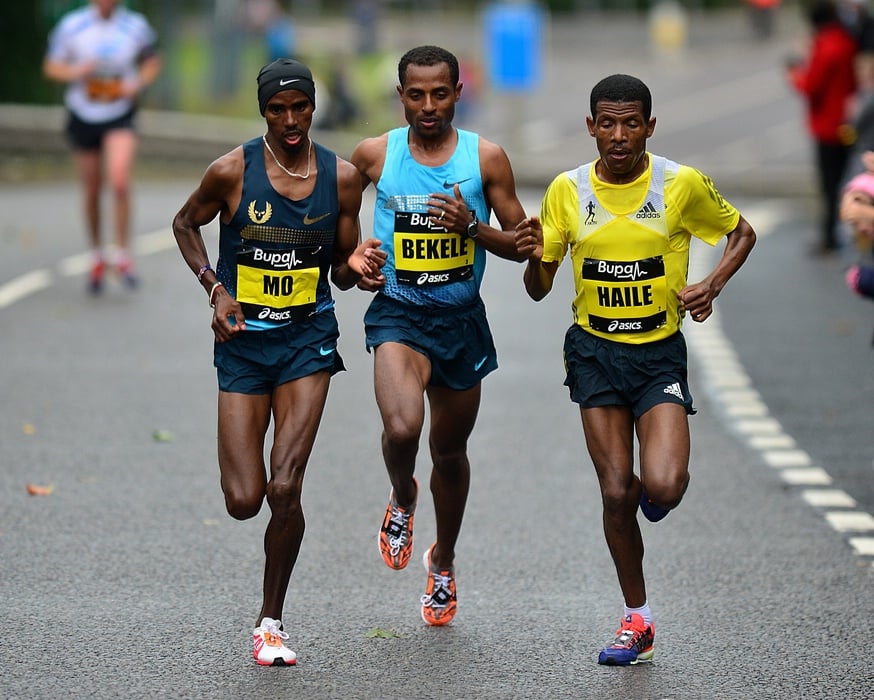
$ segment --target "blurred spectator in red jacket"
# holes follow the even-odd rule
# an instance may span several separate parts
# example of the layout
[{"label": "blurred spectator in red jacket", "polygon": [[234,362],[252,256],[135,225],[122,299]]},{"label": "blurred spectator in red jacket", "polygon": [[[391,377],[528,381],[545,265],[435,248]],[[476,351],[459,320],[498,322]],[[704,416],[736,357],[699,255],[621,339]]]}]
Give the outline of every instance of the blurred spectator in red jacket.
[{"label": "blurred spectator in red jacket", "polygon": [[848,124],[848,107],[856,89],[856,77],[854,64],[857,48],[856,40],[841,21],[836,4],[830,0],[818,0],[810,5],[807,14],[813,30],[810,46],[804,58],[790,60],[787,71],[789,81],[806,100],[808,129],[816,148],[816,159],[824,205],[821,242],[816,246],[816,252],[828,253],[840,247],[837,230],[839,202],[842,180],[853,138],[853,130]]}]

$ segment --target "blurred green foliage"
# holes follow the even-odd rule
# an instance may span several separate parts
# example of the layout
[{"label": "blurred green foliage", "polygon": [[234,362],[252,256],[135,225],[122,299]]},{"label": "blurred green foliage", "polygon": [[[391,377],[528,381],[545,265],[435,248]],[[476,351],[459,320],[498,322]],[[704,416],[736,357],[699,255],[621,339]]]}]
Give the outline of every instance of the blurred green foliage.
[{"label": "blurred green foliage", "polygon": [[0,102],[39,102],[51,100],[55,92],[42,77],[41,65],[46,43],[46,37],[51,25],[38,3],[12,1],[2,2],[0,10],[0,44],[3,48],[5,66],[0,72]]},{"label": "blurred green foliage", "polygon": [[[166,66],[158,82],[145,94],[144,107],[243,117],[258,117],[255,95],[255,75],[268,58],[263,36],[246,30],[216,11],[218,0],[126,0],[125,6],[144,13],[157,31]],[[49,83],[42,75],[41,65],[49,32],[64,12],[83,5],[87,0],[5,0],[0,3],[0,37],[5,53],[7,68],[0,72],[0,102],[59,103],[62,87]],[[394,90],[396,55],[360,55],[351,46],[344,55],[333,55],[326,49],[303,36],[298,57],[308,63],[323,86],[331,86],[340,71],[360,109],[359,118],[372,132],[396,121]],[[297,17],[322,23],[333,16],[353,23],[355,0],[281,0],[281,5]],[[470,13],[472,20],[487,1],[477,0],[382,0],[381,13],[398,12],[413,17],[417,12],[439,10]],[[642,11],[661,0],[541,0],[554,13],[573,11]],[[739,5],[745,0],[682,0],[681,5],[702,10]],[[235,0],[223,0],[225,8],[234,7]],[[628,21],[641,21],[640,17],[632,14]]]}]

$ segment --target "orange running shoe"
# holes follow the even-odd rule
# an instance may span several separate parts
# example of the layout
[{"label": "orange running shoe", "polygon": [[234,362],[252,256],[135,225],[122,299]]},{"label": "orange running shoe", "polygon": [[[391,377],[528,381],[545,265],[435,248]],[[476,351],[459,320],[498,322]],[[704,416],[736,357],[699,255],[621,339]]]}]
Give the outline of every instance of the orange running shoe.
[{"label": "orange running shoe", "polygon": [[625,617],[621,622],[614,641],[599,653],[598,664],[625,666],[652,661],[654,650],[654,626],[651,622],[648,626],[641,615],[633,614]]},{"label": "orange running shoe", "polygon": [[456,585],[454,567],[443,570],[432,568],[430,557],[433,544],[424,552],[423,563],[428,573],[428,580],[426,592],[421,598],[421,616],[426,623],[433,626],[441,626],[450,622],[456,614],[457,606]]},{"label": "orange running shoe", "polygon": [[[381,555],[386,565],[392,569],[399,570],[406,567],[412,554],[413,530],[414,515],[416,502],[406,508],[399,506],[394,497],[394,491],[392,490],[378,537],[378,542]],[[415,485],[418,493],[418,482],[413,479]]]},{"label": "orange running shoe", "polygon": [[296,654],[284,645],[284,641],[288,639],[288,634],[283,632],[281,621],[266,617],[261,620],[260,626],[253,631],[253,641],[254,645],[253,656],[258,664],[264,666],[291,666],[296,665]]}]

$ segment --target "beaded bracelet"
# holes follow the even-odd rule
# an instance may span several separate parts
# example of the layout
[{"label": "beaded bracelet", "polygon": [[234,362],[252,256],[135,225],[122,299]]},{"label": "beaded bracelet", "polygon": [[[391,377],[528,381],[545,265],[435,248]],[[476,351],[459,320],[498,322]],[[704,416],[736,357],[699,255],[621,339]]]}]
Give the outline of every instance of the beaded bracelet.
[{"label": "beaded bracelet", "polygon": [[201,267],[197,274],[197,278],[198,282],[201,282],[204,275],[207,271],[211,271],[212,269],[209,263],[208,263]]},{"label": "beaded bracelet", "polygon": [[215,303],[213,300],[214,293],[218,287],[225,287],[221,282],[217,282],[213,284],[213,285],[210,291],[209,298],[209,305],[211,308],[215,308]]}]

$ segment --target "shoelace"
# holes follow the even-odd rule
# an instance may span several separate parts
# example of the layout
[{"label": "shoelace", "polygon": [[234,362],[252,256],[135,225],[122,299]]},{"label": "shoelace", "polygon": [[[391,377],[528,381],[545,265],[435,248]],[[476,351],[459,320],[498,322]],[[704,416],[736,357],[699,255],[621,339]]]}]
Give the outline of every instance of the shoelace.
[{"label": "shoelace", "polygon": [[280,628],[282,622],[277,620],[278,621],[267,622],[266,624],[262,623],[262,629],[265,634],[273,636],[283,641],[288,639],[289,635]]},{"label": "shoelace", "polygon": [[450,586],[451,580],[451,576],[446,576],[432,571],[430,574],[434,582],[433,594],[423,594],[420,600],[422,605],[433,607],[445,607],[448,603],[451,596],[451,591]]},{"label": "shoelace", "polygon": [[399,534],[395,537],[390,535],[388,539],[392,555],[397,555],[401,548],[406,544],[408,533],[407,525],[410,517],[410,513],[401,509],[399,506],[393,505],[390,521],[399,530]]},{"label": "shoelace", "polygon": [[628,646],[633,639],[635,634],[635,630],[631,629],[621,629],[617,631],[617,637],[614,642],[612,646]]},{"label": "shoelace", "polygon": [[617,647],[630,648],[634,646],[638,646],[643,643],[646,637],[646,630],[638,630],[630,628],[620,628],[617,632],[617,637],[611,646]]}]

